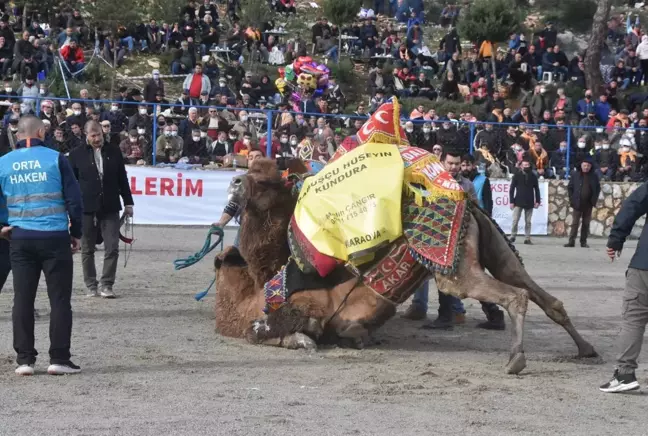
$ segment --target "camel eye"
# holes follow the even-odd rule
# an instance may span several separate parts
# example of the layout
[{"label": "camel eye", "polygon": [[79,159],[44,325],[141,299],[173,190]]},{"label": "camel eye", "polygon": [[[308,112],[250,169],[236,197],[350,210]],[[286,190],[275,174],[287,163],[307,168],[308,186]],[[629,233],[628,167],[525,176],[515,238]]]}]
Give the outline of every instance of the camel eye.
[{"label": "camel eye", "polygon": [[242,184],[242,180],[239,178],[238,178],[234,180],[234,185],[238,185]]}]

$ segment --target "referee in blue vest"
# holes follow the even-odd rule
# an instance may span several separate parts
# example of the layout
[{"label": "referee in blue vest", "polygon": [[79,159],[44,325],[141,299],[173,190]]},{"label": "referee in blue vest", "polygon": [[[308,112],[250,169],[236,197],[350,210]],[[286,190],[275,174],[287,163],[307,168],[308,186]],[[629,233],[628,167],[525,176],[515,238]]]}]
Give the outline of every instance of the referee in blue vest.
[{"label": "referee in blue vest", "polygon": [[13,343],[17,356],[16,375],[33,375],[37,354],[34,336],[34,303],[41,272],[45,275],[51,308],[50,325],[50,362],[48,373],[53,375],[72,374],[80,372],[80,367],[71,362],[70,348],[72,324],[71,298],[73,274],[73,253],[79,250],[80,244],[83,207],[79,185],[65,156],[45,146],[44,141],[46,129],[42,121],[37,117],[26,115],[21,118],[18,125],[16,149],[0,158],[0,188],[5,201],[9,225],[2,228],[2,235],[11,239],[10,252],[14,288],[13,325]]}]

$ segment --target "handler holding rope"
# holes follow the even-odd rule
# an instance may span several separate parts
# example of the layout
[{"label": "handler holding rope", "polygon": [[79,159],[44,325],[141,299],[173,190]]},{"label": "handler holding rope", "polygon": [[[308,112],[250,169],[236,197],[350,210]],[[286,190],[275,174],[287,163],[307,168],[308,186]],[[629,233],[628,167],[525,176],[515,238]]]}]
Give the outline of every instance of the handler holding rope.
[{"label": "handler holding rope", "polygon": [[[235,217],[239,215],[241,206],[232,201],[229,201],[224,210],[220,219],[216,222],[212,224],[212,227],[218,228],[222,229]],[[250,167],[251,163],[255,160],[263,157],[263,153],[258,149],[254,149],[249,151],[247,156],[248,168]],[[240,227],[239,226],[233,245],[238,248],[239,240]]]}]

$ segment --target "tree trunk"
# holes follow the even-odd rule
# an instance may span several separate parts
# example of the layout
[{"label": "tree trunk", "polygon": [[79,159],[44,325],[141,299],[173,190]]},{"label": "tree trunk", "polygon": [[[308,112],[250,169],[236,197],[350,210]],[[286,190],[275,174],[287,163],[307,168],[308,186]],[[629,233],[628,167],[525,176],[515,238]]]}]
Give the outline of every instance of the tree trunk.
[{"label": "tree trunk", "polygon": [[342,27],[340,26],[338,26],[339,31],[338,34],[338,44],[337,63],[339,66],[341,58],[342,41],[341,37],[342,35],[341,31]]},{"label": "tree trunk", "polygon": [[21,31],[24,32],[27,28],[27,19],[28,7],[29,5],[26,1],[23,8],[22,21],[22,27]]},{"label": "tree trunk", "polygon": [[497,74],[496,65],[497,47],[495,43],[491,42],[492,46],[491,66],[493,73],[493,91],[499,91]]},{"label": "tree trunk", "polygon": [[600,69],[601,55],[601,50],[606,40],[608,27],[607,27],[612,1],[613,0],[598,0],[598,5],[593,20],[590,38],[586,55],[584,60],[586,85],[597,96],[602,92],[603,80]]},{"label": "tree trunk", "polygon": [[117,72],[117,63],[118,49],[117,44],[113,43],[113,67],[111,84],[110,93],[110,99],[114,101],[114,93],[115,83]]}]

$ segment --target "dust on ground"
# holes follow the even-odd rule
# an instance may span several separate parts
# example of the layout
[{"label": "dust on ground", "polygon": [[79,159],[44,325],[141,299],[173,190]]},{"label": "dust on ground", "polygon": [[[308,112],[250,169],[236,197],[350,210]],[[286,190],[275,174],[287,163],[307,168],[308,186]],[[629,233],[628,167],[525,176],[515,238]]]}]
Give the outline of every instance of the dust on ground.
[{"label": "dust on ground", "polygon": [[[511,332],[488,332],[474,328],[484,318],[478,302],[466,299],[467,323],[451,332],[431,332],[418,329],[421,323],[394,318],[376,334],[380,344],[364,350],[331,349],[309,352],[248,345],[245,341],[222,338],[214,332],[213,291],[200,304],[193,299],[194,292],[203,290],[212,278],[213,256],[193,267],[175,273],[171,261],[199,250],[207,229],[135,227],[137,240],[126,270],[120,265],[116,290],[120,298],[113,300],[85,299],[79,257],[75,258],[73,360],[84,368],[79,376],[55,377],[46,375],[49,311],[43,279],[36,303],[43,316],[37,321],[36,338],[40,353],[36,377],[16,377],[11,337],[11,281],[0,297],[0,435],[318,435],[571,435],[646,435],[646,398],[643,394],[615,395],[598,393],[597,386],[611,377],[616,338],[620,327],[620,310],[624,271],[636,244],[629,243],[620,262],[605,261],[603,240],[591,240],[591,249],[563,248],[564,239],[535,238],[536,246],[518,246],[533,277],[550,292],[562,300],[578,330],[592,342],[603,358],[580,361],[572,359],[577,349],[567,334],[531,303],[526,325],[525,343],[528,367],[519,377],[504,374]],[[636,374],[643,385],[648,381],[644,364]],[[431,295],[430,316],[436,311],[436,299]],[[233,241],[234,231],[227,231],[227,242]]]}]

